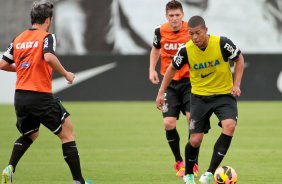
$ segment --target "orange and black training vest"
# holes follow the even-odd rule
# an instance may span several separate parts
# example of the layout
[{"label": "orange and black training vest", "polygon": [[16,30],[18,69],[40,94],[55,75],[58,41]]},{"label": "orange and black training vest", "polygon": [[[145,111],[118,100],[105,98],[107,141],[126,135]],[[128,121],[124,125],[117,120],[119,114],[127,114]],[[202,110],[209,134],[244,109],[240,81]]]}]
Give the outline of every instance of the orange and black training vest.
[{"label": "orange and black training vest", "polygon": [[[161,39],[160,44],[161,42],[161,68],[160,72],[163,76],[164,75],[168,67],[171,63],[174,56],[177,52],[179,47],[186,44],[190,39],[189,33],[188,30],[188,23],[184,21],[180,30],[176,32],[172,31],[168,23],[161,25],[160,29]],[[176,80],[178,81],[182,79],[183,78],[189,78],[190,74],[189,73],[189,69],[188,64],[185,64],[175,75],[172,80]]]},{"label": "orange and black training vest", "polygon": [[52,93],[52,69],[44,59],[43,49],[44,47],[44,39],[49,33],[43,30],[26,30],[14,39],[13,44],[14,54],[13,52],[14,61],[16,65],[16,71],[17,75],[16,88],[18,90],[27,90],[31,91]]}]

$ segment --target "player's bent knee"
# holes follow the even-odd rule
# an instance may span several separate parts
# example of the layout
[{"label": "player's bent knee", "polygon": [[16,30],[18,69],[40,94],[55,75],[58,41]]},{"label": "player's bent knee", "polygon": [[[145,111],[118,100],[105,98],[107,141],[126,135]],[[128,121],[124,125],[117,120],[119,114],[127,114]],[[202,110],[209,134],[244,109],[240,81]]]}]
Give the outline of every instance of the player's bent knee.
[{"label": "player's bent knee", "polygon": [[62,136],[58,135],[61,140],[62,143],[71,142],[71,141],[75,141],[75,136],[74,135]]},{"label": "player's bent knee", "polygon": [[76,140],[75,139],[75,135],[74,133],[72,124],[69,117],[67,117],[62,125],[62,129],[61,131],[58,135],[59,137],[62,141],[63,142],[67,142]]},{"label": "player's bent knee", "polygon": [[62,143],[73,141],[75,140],[75,135],[73,131],[67,131],[63,129],[62,130],[58,135],[59,139],[60,138]]},{"label": "player's bent knee", "polygon": [[166,117],[166,119],[165,117],[163,122],[164,124],[165,130],[171,130],[175,128],[176,128],[176,118],[170,117]]},{"label": "player's bent knee", "polygon": [[222,121],[222,126],[223,132],[224,134],[232,136],[235,130],[237,123],[236,121],[229,119],[231,120],[226,120]]},{"label": "player's bent knee", "polygon": [[194,134],[191,134],[190,139],[189,138],[190,144],[194,147],[199,147],[200,146],[203,139],[203,135],[205,134],[202,133],[198,133]]},{"label": "player's bent knee", "polygon": [[31,134],[27,136],[27,137],[31,139],[33,143],[35,141],[39,135],[39,131],[35,131],[37,132],[34,132]]}]

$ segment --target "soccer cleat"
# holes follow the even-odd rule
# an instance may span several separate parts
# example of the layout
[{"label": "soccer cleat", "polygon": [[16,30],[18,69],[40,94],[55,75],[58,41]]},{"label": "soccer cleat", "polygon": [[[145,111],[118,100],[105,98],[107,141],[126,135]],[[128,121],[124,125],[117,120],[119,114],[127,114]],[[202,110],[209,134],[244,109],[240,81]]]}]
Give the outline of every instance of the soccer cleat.
[{"label": "soccer cleat", "polygon": [[[87,180],[86,179],[85,184],[92,184],[92,181],[91,180]],[[74,180],[74,184],[83,184],[81,182]]]},{"label": "soccer cleat", "polygon": [[12,184],[12,181],[13,169],[12,165],[9,165],[3,170],[2,175],[1,184]]},{"label": "soccer cleat", "polygon": [[198,165],[199,164],[195,163],[193,168],[193,172],[195,177],[198,177],[199,169]]},{"label": "soccer cleat", "polygon": [[177,177],[183,177],[185,173],[185,168],[182,168],[178,170],[176,174]]},{"label": "soccer cleat", "polygon": [[213,174],[210,172],[204,172],[206,173],[202,174],[199,180],[200,183],[205,184],[211,184],[213,181]]},{"label": "soccer cleat", "polygon": [[85,184],[92,184],[92,181],[91,180],[87,180],[86,182],[85,180]]},{"label": "soccer cleat", "polygon": [[183,177],[184,183],[185,184],[196,184],[194,180],[194,175],[192,174],[187,174],[187,175]]},{"label": "soccer cleat", "polygon": [[177,171],[176,176],[181,177],[183,177],[185,173],[185,169],[184,162],[182,161],[177,161],[174,166],[174,169]]}]

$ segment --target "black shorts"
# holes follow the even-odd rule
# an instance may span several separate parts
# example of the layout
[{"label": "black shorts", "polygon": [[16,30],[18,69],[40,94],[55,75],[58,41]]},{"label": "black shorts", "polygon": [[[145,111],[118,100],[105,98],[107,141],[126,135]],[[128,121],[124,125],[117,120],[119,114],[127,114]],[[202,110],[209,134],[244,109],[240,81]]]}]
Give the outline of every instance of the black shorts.
[{"label": "black shorts", "polygon": [[171,81],[171,82],[168,87],[165,94],[165,105],[163,115],[163,117],[174,117],[179,118],[180,110],[185,116],[186,112],[190,112],[190,104],[191,88],[190,79],[188,78],[184,78],[179,81]]},{"label": "black shorts", "polygon": [[59,134],[62,129],[62,125],[66,117],[70,115],[62,105],[58,98],[54,98],[53,94],[47,93],[36,92],[30,91],[20,90],[16,90],[15,95],[15,108],[17,119],[17,127],[21,134],[28,135],[34,132],[38,131],[41,123],[55,134]]},{"label": "black shorts", "polygon": [[221,121],[227,119],[233,119],[237,121],[238,112],[237,107],[237,102],[235,98],[230,94],[217,95],[209,96],[201,96],[193,94],[191,96],[191,111],[190,126],[189,128],[191,133],[208,133],[208,132],[210,128],[210,118],[214,112],[215,114],[219,120],[219,126],[221,126]]}]

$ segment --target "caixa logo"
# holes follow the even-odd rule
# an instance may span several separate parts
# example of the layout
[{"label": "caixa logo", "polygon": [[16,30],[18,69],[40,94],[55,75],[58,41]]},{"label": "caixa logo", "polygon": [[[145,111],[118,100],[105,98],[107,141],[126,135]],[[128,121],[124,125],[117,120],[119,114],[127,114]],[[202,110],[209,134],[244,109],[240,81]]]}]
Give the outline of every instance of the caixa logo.
[{"label": "caixa logo", "polygon": [[20,64],[21,68],[26,68],[24,69],[29,68],[30,64],[28,62],[24,62]]}]

